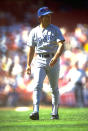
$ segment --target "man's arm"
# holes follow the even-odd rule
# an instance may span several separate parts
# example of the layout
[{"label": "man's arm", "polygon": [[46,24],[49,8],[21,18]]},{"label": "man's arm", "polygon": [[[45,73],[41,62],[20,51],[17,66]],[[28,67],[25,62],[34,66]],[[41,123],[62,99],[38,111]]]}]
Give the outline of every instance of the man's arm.
[{"label": "man's arm", "polygon": [[27,74],[29,74],[30,76],[31,72],[31,64],[35,51],[35,47],[30,47],[27,55],[27,69],[26,70]]},{"label": "man's arm", "polygon": [[54,56],[51,60],[49,66],[51,67],[55,66],[54,65],[57,61],[58,57],[60,57],[64,49],[64,42],[58,42],[57,45],[58,43],[58,48]]}]

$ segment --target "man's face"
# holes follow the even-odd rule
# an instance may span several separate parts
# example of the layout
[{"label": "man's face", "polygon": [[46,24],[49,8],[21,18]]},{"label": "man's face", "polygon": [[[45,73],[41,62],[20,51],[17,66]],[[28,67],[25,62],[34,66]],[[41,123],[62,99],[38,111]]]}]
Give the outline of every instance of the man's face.
[{"label": "man's face", "polygon": [[44,23],[48,25],[51,24],[51,14],[47,14],[49,15],[42,16],[41,20],[43,24]]}]

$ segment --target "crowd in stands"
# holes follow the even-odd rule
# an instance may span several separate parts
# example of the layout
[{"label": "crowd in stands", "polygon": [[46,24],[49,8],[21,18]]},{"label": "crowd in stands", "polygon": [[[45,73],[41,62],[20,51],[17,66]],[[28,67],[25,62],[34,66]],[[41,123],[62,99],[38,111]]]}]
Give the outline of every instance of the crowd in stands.
[{"label": "crowd in stands", "polygon": [[[0,26],[0,105],[13,106],[15,106],[20,103],[21,104],[28,104],[32,102],[32,97],[33,85],[32,87],[33,79],[33,72],[34,62],[36,57],[36,53],[34,59],[32,63],[32,72],[31,76],[29,76],[25,75],[26,66],[27,60],[27,52],[29,48],[26,44],[28,35],[29,34],[32,27],[27,23],[28,24],[20,23],[16,23],[8,26]],[[60,59],[60,77],[58,81],[60,95],[62,95],[68,92],[73,91],[74,91],[75,87],[74,88],[75,83],[80,82],[79,84],[82,83],[83,87],[83,89],[86,89],[86,93],[87,101],[88,101],[88,25],[85,25],[79,24],[75,27],[74,31],[70,32],[66,27],[60,27],[61,31],[65,38],[65,48],[63,53]],[[46,100],[47,97],[50,103],[51,101],[50,92],[49,81],[48,83],[48,78],[46,77],[43,87],[43,91],[42,95],[41,100]],[[77,69],[79,69],[79,72],[77,72]],[[84,96],[85,94],[85,90],[84,92]],[[88,102],[86,102],[87,106]],[[78,77],[82,76],[81,77],[81,78]]]}]

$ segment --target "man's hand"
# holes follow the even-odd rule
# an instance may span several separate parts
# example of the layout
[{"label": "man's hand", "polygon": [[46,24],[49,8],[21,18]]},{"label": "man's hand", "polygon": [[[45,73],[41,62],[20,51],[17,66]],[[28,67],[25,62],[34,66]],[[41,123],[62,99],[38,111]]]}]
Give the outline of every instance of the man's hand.
[{"label": "man's hand", "polygon": [[51,67],[53,67],[57,61],[57,59],[53,57],[50,62],[49,65]]},{"label": "man's hand", "polygon": [[31,73],[31,66],[27,66],[26,71],[26,72],[29,76]]},{"label": "man's hand", "polygon": [[31,73],[31,66],[30,66],[34,55],[35,49],[35,47],[30,47],[28,52],[27,55],[27,65],[26,72],[29,76]]},{"label": "man's hand", "polygon": [[50,67],[53,67],[54,65],[57,61],[57,60],[61,55],[63,51],[64,47],[64,43],[63,42],[59,42],[57,43],[58,47],[58,48],[54,56],[51,60],[49,64]]}]

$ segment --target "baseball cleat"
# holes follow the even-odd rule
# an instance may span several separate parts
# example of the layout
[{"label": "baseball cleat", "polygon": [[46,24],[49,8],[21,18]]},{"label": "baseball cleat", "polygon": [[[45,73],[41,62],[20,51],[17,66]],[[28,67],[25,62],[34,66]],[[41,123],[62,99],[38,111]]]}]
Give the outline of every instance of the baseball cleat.
[{"label": "baseball cleat", "polygon": [[39,113],[37,112],[32,112],[29,117],[31,118],[29,119],[35,120],[39,120]]},{"label": "baseball cleat", "polygon": [[51,116],[51,120],[58,119],[59,119],[59,115],[57,114],[58,115],[53,115]]}]

